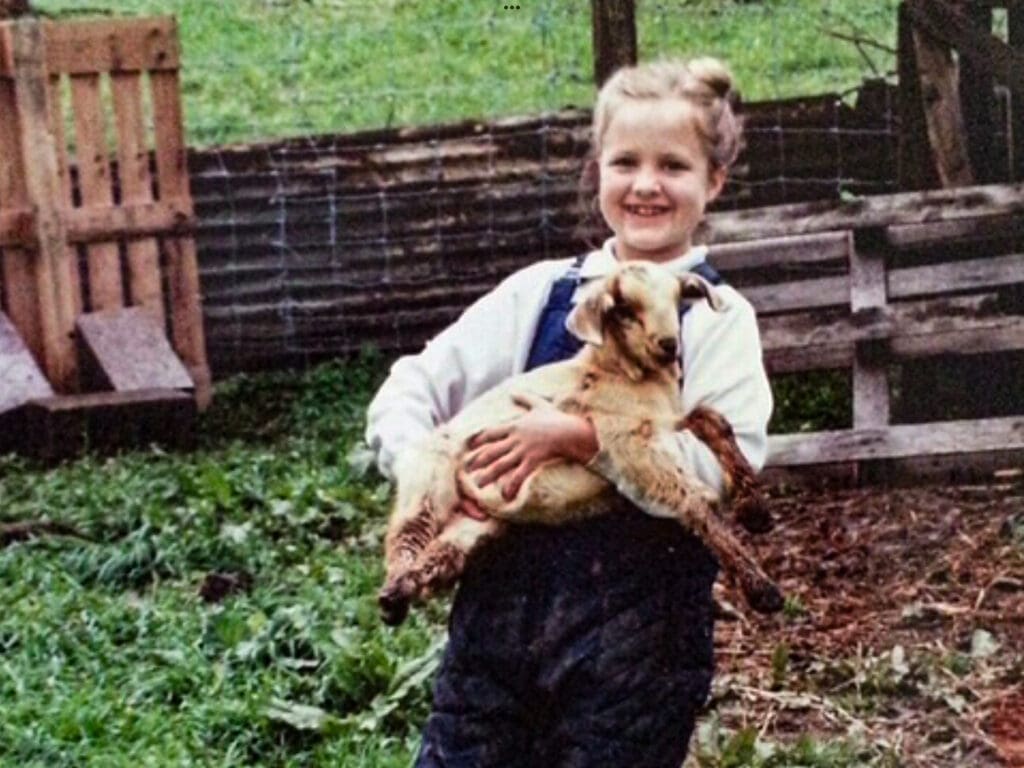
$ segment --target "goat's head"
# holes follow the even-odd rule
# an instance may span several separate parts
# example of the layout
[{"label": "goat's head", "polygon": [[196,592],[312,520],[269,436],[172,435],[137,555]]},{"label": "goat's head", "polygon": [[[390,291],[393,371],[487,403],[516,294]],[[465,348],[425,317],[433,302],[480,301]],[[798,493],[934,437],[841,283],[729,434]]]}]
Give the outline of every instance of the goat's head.
[{"label": "goat's head", "polygon": [[617,355],[633,377],[640,378],[649,373],[674,367],[679,358],[678,346],[680,334],[679,310],[682,303],[705,298],[714,310],[721,310],[724,304],[714,287],[698,275],[691,273],[678,277],[656,263],[639,261],[620,264],[612,274],[588,285],[567,320],[567,328],[585,343],[607,348],[610,354]]}]

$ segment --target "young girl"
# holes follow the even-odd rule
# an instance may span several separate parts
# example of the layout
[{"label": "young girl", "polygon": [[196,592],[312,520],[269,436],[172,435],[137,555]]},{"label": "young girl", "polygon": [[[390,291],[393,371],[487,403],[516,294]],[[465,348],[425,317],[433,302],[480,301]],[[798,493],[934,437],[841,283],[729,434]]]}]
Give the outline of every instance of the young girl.
[{"label": "young girl", "polygon": [[[453,603],[448,646],[435,688],[433,708],[424,729],[418,768],[662,768],[677,768],[683,762],[696,715],[708,693],[713,666],[711,590],[718,566],[704,545],[673,521],[650,518],[624,501],[620,512],[565,527],[515,526],[471,560]],[[601,249],[575,259],[543,261],[512,274],[415,355],[398,360],[369,408],[367,438],[385,475],[390,475],[396,456],[485,390],[517,372],[572,355],[580,345],[563,327],[581,283],[606,274],[617,261],[645,259],[719,280],[705,262],[706,249],[691,242],[706,207],[720,192],[739,148],[740,127],[731,107],[731,75],[713,58],[685,62],[662,62],[619,70],[600,91],[593,117],[593,154],[586,173],[596,172],[600,214],[614,234]],[[732,423],[740,448],[756,470],[764,464],[771,400],[753,308],[733,289],[720,286],[731,311],[715,313],[701,301],[682,317],[683,409],[702,404],[715,408]],[[551,408],[531,410],[509,426],[485,431],[474,438],[466,463],[481,482],[497,482],[509,498],[534,468],[556,456],[587,463],[598,446],[589,421]],[[684,430],[677,437],[684,460],[712,487],[721,488],[721,471],[709,449]],[[482,513],[465,500],[460,511],[474,516]]]}]

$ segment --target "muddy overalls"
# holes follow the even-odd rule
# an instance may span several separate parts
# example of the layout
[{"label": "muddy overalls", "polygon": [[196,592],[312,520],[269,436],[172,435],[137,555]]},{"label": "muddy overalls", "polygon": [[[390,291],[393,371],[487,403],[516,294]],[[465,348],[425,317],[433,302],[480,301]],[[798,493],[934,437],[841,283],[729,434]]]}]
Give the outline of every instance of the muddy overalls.
[{"label": "muddy overalls", "polygon": [[[621,511],[566,526],[510,525],[505,535],[473,556],[453,602],[449,642],[435,686],[433,708],[426,723],[417,768],[680,768],[697,715],[709,692],[713,663],[711,590],[718,566],[708,549],[674,521],[649,517],[624,501]],[[564,328],[580,278],[581,257],[553,286],[531,348],[526,369],[572,356],[582,344]],[[715,284],[721,279],[705,264],[694,270]]]}]

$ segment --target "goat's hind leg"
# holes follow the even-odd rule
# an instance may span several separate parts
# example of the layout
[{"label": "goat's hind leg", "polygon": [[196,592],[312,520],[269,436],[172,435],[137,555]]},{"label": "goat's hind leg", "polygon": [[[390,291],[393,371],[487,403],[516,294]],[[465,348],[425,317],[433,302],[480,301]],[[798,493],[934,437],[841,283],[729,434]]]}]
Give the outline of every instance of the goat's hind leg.
[{"label": "goat's hind leg", "polygon": [[751,533],[765,533],[773,528],[773,520],[756,480],[756,474],[738,447],[732,427],[726,419],[716,411],[705,406],[699,406],[688,413],[677,426],[677,429],[687,429],[707,445],[715,455],[723,470],[723,475],[730,498],[730,506],[737,521]]},{"label": "goat's hind leg", "polygon": [[781,592],[746,549],[724,525],[714,511],[713,495],[704,483],[683,471],[673,435],[654,435],[647,439],[637,432],[614,430],[613,434],[602,434],[602,427],[598,424],[598,435],[601,448],[591,465],[624,496],[647,513],[657,517],[673,518],[702,539],[719,560],[720,564],[736,578],[750,606],[758,612],[767,613],[778,611],[784,605]]},{"label": "goat's hind leg", "polygon": [[429,495],[423,495],[413,511],[403,514],[397,509],[385,539],[385,562],[386,570],[385,583],[377,596],[382,619],[388,625],[400,625],[407,615],[410,601],[405,584],[407,574],[415,565],[421,554],[435,538],[440,530],[440,523]]},{"label": "goat's hind leg", "polygon": [[460,578],[470,555],[486,540],[498,535],[504,528],[504,524],[494,519],[480,521],[463,516],[457,516],[424,548],[413,565],[405,571],[395,585],[395,595],[406,602],[424,602],[434,595],[451,588]]}]

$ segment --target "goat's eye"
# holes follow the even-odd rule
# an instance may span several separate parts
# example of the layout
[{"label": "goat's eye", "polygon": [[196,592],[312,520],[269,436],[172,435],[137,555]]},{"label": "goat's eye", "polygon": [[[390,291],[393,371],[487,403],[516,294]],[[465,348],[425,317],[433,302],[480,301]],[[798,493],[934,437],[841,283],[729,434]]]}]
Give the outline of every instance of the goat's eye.
[{"label": "goat's eye", "polygon": [[618,303],[613,307],[613,311],[616,317],[621,321],[634,321],[638,318],[636,312],[630,305],[623,303]]}]

